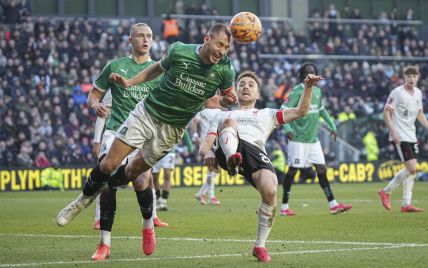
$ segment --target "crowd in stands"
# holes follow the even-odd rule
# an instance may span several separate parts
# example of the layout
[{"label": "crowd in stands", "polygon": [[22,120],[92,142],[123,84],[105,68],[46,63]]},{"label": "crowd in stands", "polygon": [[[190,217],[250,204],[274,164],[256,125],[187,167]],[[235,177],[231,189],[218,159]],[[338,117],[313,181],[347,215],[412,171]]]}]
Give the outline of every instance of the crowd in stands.
[{"label": "crowd in stands", "polygon": [[[86,97],[100,71],[108,59],[129,55],[128,35],[129,27],[136,21],[130,20],[111,21],[105,20],[31,18],[25,12],[19,13],[18,20],[4,19],[9,21],[0,25],[0,167],[45,167],[57,161],[62,165],[92,165],[96,160],[91,153],[94,122],[97,116],[86,106]],[[296,71],[304,60],[282,58],[264,59],[262,54],[319,54],[381,56],[428,56],[428,41],[419,39],[418,28],[414,26],[357,24],[353,25],[321,23],[308,24],[307,31],[295,31],[289,22],[273,22],[266,26],[259,41],[249,45],[234,45],[229,54],[237,71],[254,70],[263,80],[262,97],[256,107],[278,107],[287,98],[288,90],[298,83]],[[316,60],[321,72],[326,79],[319,84],[323,90],[325,107],[335,117],[339,129],[354,121],[381,113],[386,99],[391,89],[400,84],[402,67],[410,62],[357,60],[337,61]],[[380,149],[380,159],[387,158],[392,155],[388,146],[386,129],[381,119],[361,127],[357,124],[351,125],[355,135],[347,140],[358,148],[364,147],[363,138],[370,129],[374,131]],[[202,42],[202,38],[212,21],[182,20],[180,24],[181,34],[179,39],[184,42]],[[152,59],[159,60],[168,44],[159,34],[155,34],[152,49]],[[178,163],[198,162],[197,152],[188,152],[183,144],[178,149]],[[428,86],[428,67],[426,62],[419,62],[421,77],[419,85],[426,97]],[[285,139],[280,130],[272,136],[285,148]],[[423,145],[422,155],[428,157],[428,146]],[[207,10],[209,15],[217,11]],[[20,10],[27,10],[23,5]]]}]

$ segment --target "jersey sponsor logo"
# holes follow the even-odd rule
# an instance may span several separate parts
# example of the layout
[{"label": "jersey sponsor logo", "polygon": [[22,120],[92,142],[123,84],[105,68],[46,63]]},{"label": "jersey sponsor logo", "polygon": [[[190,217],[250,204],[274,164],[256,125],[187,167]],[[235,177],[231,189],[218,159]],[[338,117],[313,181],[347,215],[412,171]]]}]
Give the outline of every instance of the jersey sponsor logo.
[{"label": "jersey sponsor logo", "polygon": [[239,123],[237,124],[248,125],[257,125],[259,124],[259,120],[256,118],[239,118],[235,120]]},{"label": "jersey sponsor logo", "polygon": [[124,134],[125,136],[128,130],[128,126],[127,128],[126,126],[122,128],[119,132],[119,134],[124,136]]},{"label": "jersey sponsor logo", "polygon": [[195,79],[190,77],[190,76],[183,73],[181,73],[179,77],[176,78],[175,84],[176,86],[181,88],[182,89],[196,94],[202,96],[205,94],[205,90],[204,89],[202,89],[206,87],[206,83]]},{"label": "jersey sponsor logo", "polygon": [[122,71],[126,76],[128,71],[129,70],[126,70],[122,68],[119,70]]}]

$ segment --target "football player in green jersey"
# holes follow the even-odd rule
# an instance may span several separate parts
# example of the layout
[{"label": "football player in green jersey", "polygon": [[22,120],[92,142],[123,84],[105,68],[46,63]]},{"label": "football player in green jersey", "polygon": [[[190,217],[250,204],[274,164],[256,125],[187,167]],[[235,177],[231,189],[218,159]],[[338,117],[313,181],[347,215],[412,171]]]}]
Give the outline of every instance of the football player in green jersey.
[{"label": "football player in green jersey", "polygon": [[[118,73],[110,75],[110,81],[124,88],[132,88],[139,84],[149,82],[163,74],[159,84],[154,88],[144,100],[139,102],[123,124],[119,127],[112,145],[105,158],[92,170],[81,194],[58,214],[57,221],[58,225],[65,226],[85,208],[89,206],[101,191],[105,190],[107,180],[110,187],[125,184],[134,179],[140,174],[148,170],[173,148],[182,137],[186,126],[198,111],[203,109],[205,100],[215,95],[219,89],[222,96],[219,101],[224,107],[236,103],[237,99],[234,89],[235,72],[231,61],[226,55],[230,47],[232,40],[230,29],[225,24],[214,24],[205,36],[203,45],[176,43],[172,44],[162,59],[129,80]],[[151,190],[144,197],[146,204],[151,204],[142,212],[152,216],[153,194]],[[126,164],[121,165],[122,161],[136,148],[140,149],[137,155]]]},{"label": "football player in green jersey", "polygon": [[[109,81],[110,74],[114,72],[119,72],[128,77],[132,77],[155,63],[150,57],[150,52],[152,41],[152,30],[146,23],[137,23],[131,27],[129,38],[129,42],[132,50],[131,55],[111,60],[107,63],[94,83],[94,87],[89,94],[88,99],[88,105],[93,108],[100,118],[107,117],[105,130],[103,125],[97,127],[102,128],[100,132],[104,130],[99,155],[100,162],[106,156],[114,140],[115,134],[120,126],[126,119],[128,115],[143,98],[159,83],[159,78],[146,83],[141,83],[133,87],[125,88]],[[97,261],[109,258],[111,243],[111,232],[116,210],[116,186],[108,190],[103,192],[100,197],[100,242],[95,253],[93,254],[92,259]],[[147,191],[152,191],[147,186],[148,179],[144,179],[150,177],[150,171],[147,171],[132,182],[134,187],[140,208],[142,212],[146,210],[145,197]],[[150,244],[154,241],[153,224],[153,219],[146,213],[142,213],[143,219],[143,244]],[[104,95],[109,98],[100,102]],[[152,250],[143,249],[146,253],[150,253]],[[135,150],[130,156],[134,155],[139,151]],[[112,108],[110,115],[107,106]]]},{"label": "football player in green jersey", "polygon": [[[336,126],[325,109],[322,102],[322,93],[320,87],[314,86],[311,101],[311,106],[308,114],[305,116],[284,126],[285,132],[289,138],[288,149],[288,156],[287,156],[289,167],[283,183],[283,197],[281,209],[281,215],[286,216],[294,216],[295,212],[289,208],[288,203],[293,178],[299,169],[315,166],[321,188],[322,188],[328,200],[330,209],[330,213],[335,214],[346,211],[352,208],[352,205],[347,205],[339,203],[335,200],[332,190],[326,176],[326,169],[324,155],[319,141],[317,137],[317,129],[320,116],[327,122],[332,136],[335,141],[336,137]],[[315,64],[311,63],[304,63],[298,71],[299,79],[301,83],[293,88],[286,103],[283,104],[283,109],[296,107],[303,92],[304,88],[303,81],[310,74],[318,75],[318,70]]]}]

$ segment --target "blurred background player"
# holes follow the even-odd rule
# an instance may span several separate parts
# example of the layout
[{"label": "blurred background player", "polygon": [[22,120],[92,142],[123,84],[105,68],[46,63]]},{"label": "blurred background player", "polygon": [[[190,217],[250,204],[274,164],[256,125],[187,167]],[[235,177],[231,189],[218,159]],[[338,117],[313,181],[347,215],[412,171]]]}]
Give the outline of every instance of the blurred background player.
[{"label": "blurred background player", "polygon": [[[201,111],[193,118],[192,123],[192,130],[195,136],[195,142],[201,145],[204,141],[203,139],[207,136],[209,127],[212,119],[214,119],[215,115],[219,112],[223,110],[220,105],[215,105],[218,101],[218,97],[216,96],[211,99],[207,100],[206,107],[218,107],[216,108],[208,108]],[[216,197],[214,192],[215,186],[215,180],[218,173],[218,167],[214,168],[208,165],[208,173],[205,179],[203,184],[198,192],[193,196],[203,205],[207,204],[206,194],[208,191],[208,203],[214,205],[221,205],[220,201]]]},{"label": "blurred background player", "polygon": [[384,110],[384,120],[390,132],[389,140],[394,146],[396,154],[405,165],[394,177],[387,186],[379,191],[380,198],[383,205],[387,210],[391,210],[390,193],[398,187],[402,182],[403,186],[403,196],[401,212],[423,212],[423,209],[415,207],[411,204],[412,198],[412,191],[416,174],[417,155],[419,150],[416,135],[415,121],[417,119],[425,129],[428,129],[428,122],[423,111],[422,101],[423,97],[421,90],[416,87],[419,77],[419,71],[417,67],[413,66],[408,66],[403,69],[404,80],[404,84],[397,87],[391,92],[387,100]]},{"label": "blurred background player", "polygon": [[[99,118],[107,118],[107,120],[100,119],[96,124],[96,141],[99,141],[99,136],[103,131],[101,148],[99,150],[99,159],[102,160],[109,151],[118,128],[125,120],[130,112],[134,109],[136,104],[148,94],[158,83],[159,79],[146,83],[142,83],[134,87],[126,89],[116,84],[110,83],[109,76],[112,72],[120,72],[127,77],[131,77],[154,64],[150,57],[150,51],[152,40],[152,32],[150,27],[144,23],[139,23],[132,26],[129,37],[129,42],[132,48],[132,53],[129,57],[124,57],[112,60],[106,65],[94,83],[94,87],[90,92],[88,98],[88,105],[93,108]],[[116,187],[112,187],[102,193],[99,198],[100,206],[100,242],[95,253],[93,254],[92,259],[97,261],[109,258],[111,243],[111,232],[114,221],[116,209]],[[145,204],[145,191],[148,181],[143,179],[150,176],[150,171],[139,176],[133,183],[137,198],[143,218],[143,250],[145,254],[149,255],[153,253],[155,245],[152,217],[147,215]],[[100,102],[106,92],[110,92],[111,96],[106,94],[106,99]],[[129,156],[131,157],[139,152],[136,150]],[[97,145],[92,150],[97,151]]]},{"label": "blurred background player", "polygon": [[[200,153],[207,165],[216,168],[218,164],[231,175],[236,175],[238,171],[259,191],[262,201],[258,210],[258,227],[257,236],[252,253],[260,262],[270,262],[271,258],[266,249],[265,244],[272,227],[277,203],[277,178],[273,167],[266,153],[265,144],[272,131],[280,125],[289,122],[305,115],[309,109],[312,91],[312,86],[322,78],[314,75],[309,75],[305,80],[305,88],[302,99],[297,108],[280,110],[267,108],[259,110],[254,108],[257,100],[260,96],[261,89],[260,80],[255,73],[246,71],[239,75],[237,81],[237,93],[239,106],[239,110],[219,112],[211,122],[208,134],[200,149]],[[216,142],[215,153],[211,149]]]},{"label": "blurred background player", "polygon": [[[176,152],[175,154],[175,148],[165,156],[154,166],[152,168],[152,172],[155,191],[156,199],[156,208],[161,211],[167,211],[168,209],[167,205],[167,201],[169,197],[171,189],[171,180],[175,166],[175,160]],[[183,135],[183,140],[186,144],[190,153],[193,151],[193,145],[189,135],[187,131]],[[161,169],[163,169],[163,178],[162,193],[161,190],[159,178]]]},{"label": "blurred background player", "polygon": [[[327,198],[331,214],[335,214],[346,211],[352,208],[352,205],[347,205],[339,203],[335,200],[332,190],[326,176],[326,171],[325,160],[321,145],[317,137],[318,124],[320,116],[324,119],[330,129],[332,138],[335,140],[337,136],[335,124],[324,107],[322,100],[322,90],[318,87],[313,85],[313,90],[310,109],[307,115],[283,126],[289,139],[288,146],[288,156],[287,156],[289,167],[283,185],[283,196],[281,208],[281,215],[286,216],[292,216],[296,215],[294,211],[290,209],[288,204],[292,183],[298,169],[307,168],[314,165],[319,179],[319,183],[323,191]],[[304,80],[309,74],[318,75],[318,70],[315,64],[311,63],[304,63],[297,72],[299,78],[300,84],[294,87],[291,92],[287,101],[282,106],[283,109],[293,108],[297,106],[304,91]]]}]

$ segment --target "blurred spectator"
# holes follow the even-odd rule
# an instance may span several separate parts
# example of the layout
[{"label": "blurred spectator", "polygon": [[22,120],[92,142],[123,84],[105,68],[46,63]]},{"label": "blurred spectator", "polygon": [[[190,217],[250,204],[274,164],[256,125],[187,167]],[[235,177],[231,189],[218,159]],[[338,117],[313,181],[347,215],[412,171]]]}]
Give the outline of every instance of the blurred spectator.
[{"label": "blurred spectator", "polygon": [[179,40],[180,34],[180,28],[177,20],[172,18],[168,13],[163,20],[162,23],[161,30],[163,34],[164,39],[166,40],[168,44],[171,44]]},{"label": "blurred spectator", "polygon": [[375,134],[373,131],[368,131],[364,137],[363,138],[363,142],[365,146],[365,148],[366,160],[369,162],[373,161],[377,161],[379,157],[379,149]]},{"label": "blurred spectator", "polygon": [[59,168],[59,162],[55,157],[54,159],[53,157],[51,166],[46,168],[41,172],[41,189],[44,190],[59,190],[64,191],[64,176],[62,172]]}]

